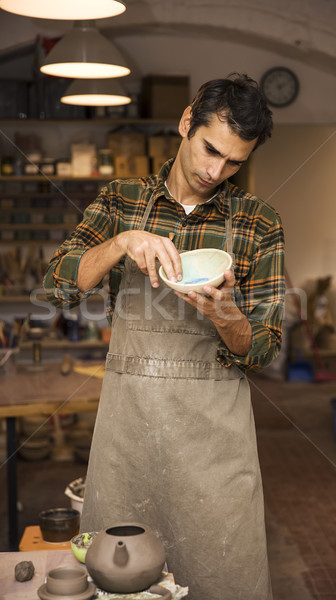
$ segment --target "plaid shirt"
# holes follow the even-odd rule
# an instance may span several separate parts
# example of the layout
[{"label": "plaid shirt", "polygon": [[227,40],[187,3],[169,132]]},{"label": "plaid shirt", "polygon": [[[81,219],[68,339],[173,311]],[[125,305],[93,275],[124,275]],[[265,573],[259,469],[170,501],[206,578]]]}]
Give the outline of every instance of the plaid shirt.
[{"label": "plaid shirt", "polygon": [[[188,216],[182,206],[173,199],[164,184],[174,159],[164,164],[157,176],[126,180],[115,180],[102,189],[98,197],[84,212],[83,220],[52,257],[45,278],[44,285],[48,300],[58,307],[72,308],[98,288],[81,293],[76,284],[79,261],[86,250],[111,238],[121,232],[139,227],[148,200],[154,193],[155,201],[147,222],[146,230],[155,234],[168,237],[169,232],[174,232],[174,244],[178,251],[209,247],[226,249],[225,221],[229,216],[229,201],[232,200],[233,250],[236,259],[235,272],[235,302],[247,317],[252,327],[252,348],[245,357],[232,354],[221,339],[218,344],[217,359],[224,366],[235,365],[245,369],[258,370],[268,365],[277,355],[280,349],[284,294],[284,251],[283,232],[280,217],[267,203],[225,181],[216,194],[208,203],[198,204]],[[123,260],[109,272],[109,296],[107,304],[107,317],[111,322],[123,268]]]}]

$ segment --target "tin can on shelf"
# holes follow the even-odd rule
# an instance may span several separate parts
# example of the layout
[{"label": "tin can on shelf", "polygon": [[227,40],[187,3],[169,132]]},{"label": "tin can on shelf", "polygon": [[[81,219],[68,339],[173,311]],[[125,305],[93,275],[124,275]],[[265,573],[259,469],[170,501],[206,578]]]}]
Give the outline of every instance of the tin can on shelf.
[{"label": "tin can on shelf", "polygon": [[99,150],[98,151],[98,171],[100,175],[104,176],[108,176],[113,175],[114,170],[113,163],[112,153],[110,149],[101,149]]}]

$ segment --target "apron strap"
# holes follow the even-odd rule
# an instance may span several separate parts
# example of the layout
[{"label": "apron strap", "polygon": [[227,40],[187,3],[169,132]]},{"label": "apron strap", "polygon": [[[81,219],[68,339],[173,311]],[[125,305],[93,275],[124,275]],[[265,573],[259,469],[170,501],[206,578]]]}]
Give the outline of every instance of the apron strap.
[{"label": "apron strap", "polygon": [[[141,222],[139,226],[139,230],[144,230],[150,213],[152,209],[155,202],[155,196],[152,194],[149,199],[148,203],[142,218]],[[146,192],[141,192],[144,193]]]},{"label": "apron strap", "polygon": [[226,221],[226,250],[231,257],[232,259],[232,265],[231,270],[234,272],[235,267],[236,263],[235,256],[233,252],[233,243],[232,222],[232,203],[230,198],[229,201],[229,217]]}]

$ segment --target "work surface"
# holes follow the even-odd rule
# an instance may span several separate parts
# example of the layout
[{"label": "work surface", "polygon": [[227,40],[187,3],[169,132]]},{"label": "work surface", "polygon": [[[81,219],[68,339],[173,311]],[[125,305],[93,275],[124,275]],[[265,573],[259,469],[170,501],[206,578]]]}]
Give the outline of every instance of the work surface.
[{"label": "work surface", "polygon": [[[51,569],[63,566],[72,567],[84,568],[75,558],[71,550],[61,550],[53,551],[24,552],[0,553],[0,598],[3,600],[38,600],[37,590],[45,581],[45,576]],[[22,582],[16,582],[14,573],[15,566],[19,561],[33,561],[35,569],[34,577],[30,581]]]},{"label": "work surface", "polygon": [[[25,552],[0,553],[0,596],[1,600],[38,600],[37,590],[45,583],[45,578],[50,570],[59,567],[75,567],[80,568],[86,571],[85,566],[79,563],[75,558],[71,550],[60,550],[56,551],[49,550],[45,551]],[[35,573],[32,580],[23,583],[15,581],[15,565],[21,561],[32,561],[35,568]],[[172,592],[172,600],[180,600],[187,596],[188,588],[183,588],[175,584],[173,574],[163,574],[160,581],[163,586]],[[140,598],[149,597],[157,600],[163,596],[155,594],[150,594],[147,592],[140,592],[136,594],[124,595],[105,593],[100,590],[97,596],[108,599],[112,596],[118,598]],[[64,600],[68,600],[68,596],[64,596]]]},{"label": "work surface", "polygon": [[72,372],[68,376],[63,376],[60,371],[60,364],[47,365],[47,371],[28,371],[19,366],[16,370],[0,376],[1,393],[0,404],[0,417],[11,417],[41,414],[49,414],[60,409],[64,413],[97,411],[102,381],[94,377]]}]

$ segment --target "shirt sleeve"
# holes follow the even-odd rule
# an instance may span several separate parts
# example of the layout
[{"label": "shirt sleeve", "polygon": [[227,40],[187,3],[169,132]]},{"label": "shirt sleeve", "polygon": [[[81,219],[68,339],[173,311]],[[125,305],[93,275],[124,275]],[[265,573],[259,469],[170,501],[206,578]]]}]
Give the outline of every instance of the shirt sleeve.
[{"label": "shirt sleeve", "polygon": [[85,292],[80,291],[77,285],[77,279],[79,263],[83,255],[88,249],[109,239],[114,236],[114,221],[115,202],[113,202],[113,192],[111,186],[102,189],[96,200],[84,211],[83,219],[73,232],[56,252],[50,261],[44,280],[44,288],[48,301],[58,307],[72,308],[78,305],[81,301],[95,292],[102,287],[102,282],[92,289]]},{"label": "shirt sleeve", "polygon": [[284,236],[280,218],[277,214],[276,222],[272,224],[263,236],[252,259],[248,275],[241,281],[235,292],[235,300],[238,307],[247,317],[252,329],[252,348],[246,356],[239,356],[232,353],[223,341],[219,342],[217,350],[217,360],[225,366],[234,365],[245,370],[258,371],[266,367],[278,355],[281,345],[282,324],[285,288],[284,269]]}]

